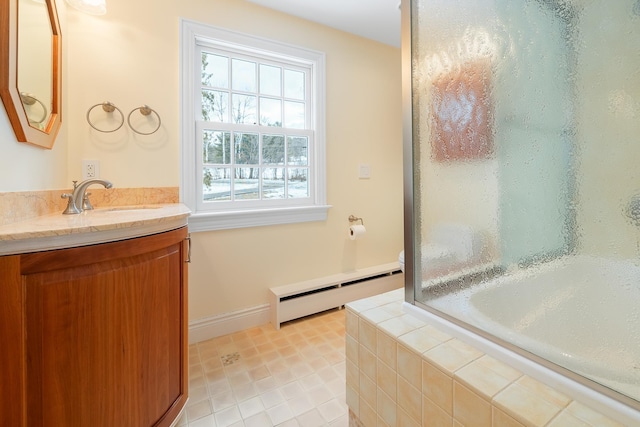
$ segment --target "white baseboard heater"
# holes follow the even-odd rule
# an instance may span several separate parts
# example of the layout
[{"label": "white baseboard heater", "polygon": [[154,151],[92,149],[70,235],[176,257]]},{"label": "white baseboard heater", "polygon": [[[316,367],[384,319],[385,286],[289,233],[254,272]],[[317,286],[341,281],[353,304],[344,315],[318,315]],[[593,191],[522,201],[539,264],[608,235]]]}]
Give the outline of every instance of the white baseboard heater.
[{"label": "white baseboard heater", "polygon": [[345,305],[346,303],[396,289],[404,285],[404,277],[397,262],[386,264],[301,282],[270,288],[270,311],[271,322],[275,328],[279,329],[281,323]]}]

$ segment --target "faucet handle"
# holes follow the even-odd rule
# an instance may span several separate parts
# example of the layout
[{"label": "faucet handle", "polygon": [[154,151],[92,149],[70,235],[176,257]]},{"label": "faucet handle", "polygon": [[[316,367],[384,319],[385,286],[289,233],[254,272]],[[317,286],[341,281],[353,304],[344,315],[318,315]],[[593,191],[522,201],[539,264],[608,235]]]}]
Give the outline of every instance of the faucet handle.
[{"label": "faucet handle", "polygon": [[63,193],[60,197],[64,199],[64,198],[68,199],[67,207],[66,208],[63,212],[63,214],[77,214],[81,212],[77,209],[77,208],[73,202],[73,195],[70,193]]},{"label": "faucet handle", "polygon": [[85,194],[83,198],[83,210],[92,210],[94,209],[90,201],[89,196],[91,195],[90,191],[89,193],[85,193]]}]

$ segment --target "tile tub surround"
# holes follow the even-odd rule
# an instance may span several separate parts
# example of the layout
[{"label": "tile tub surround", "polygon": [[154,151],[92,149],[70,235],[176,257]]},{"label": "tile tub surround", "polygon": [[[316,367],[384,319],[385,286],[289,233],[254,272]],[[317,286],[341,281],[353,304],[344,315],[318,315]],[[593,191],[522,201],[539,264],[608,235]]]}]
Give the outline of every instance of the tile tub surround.
[{"label": "tile tub surround", "polygon": [[[67,204],[67,200],[61,198],[61,194],[72,192],[68,189],[19,192],[8,192],[0,193],[0,226],[54,213],[62,213]],[[96,185],[89,188],[91,202],[95,208],[111,206],[139,205],[144,204],[166,204],[179,202],[179,187],[125,188],[117,188],[105,189]]]},{"label": "tile tub surround", "polygon": [[404,289],[391,292],[347,304],[346,331],[346,399],[356,425],[365,427],[382,426],[405,426],[409,427],[434,426],[512,427],[533,426],[563,427],[570,426],[596,427],[623,426],[472,347],[405,313],[401,307]]}]

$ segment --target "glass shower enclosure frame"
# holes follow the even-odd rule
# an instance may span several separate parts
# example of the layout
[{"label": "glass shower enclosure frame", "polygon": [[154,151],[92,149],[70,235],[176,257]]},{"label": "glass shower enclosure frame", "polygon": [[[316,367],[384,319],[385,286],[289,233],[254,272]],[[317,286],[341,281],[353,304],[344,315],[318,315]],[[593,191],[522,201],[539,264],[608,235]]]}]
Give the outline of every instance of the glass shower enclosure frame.
[{"label": "glass shower enclosure frame", "polygon": [[[402,40],[404,172],[405,301],[460,326],[640,411],[640,146],[640,0],[609,2],[605,0],[408,0],[402,2]],[[592,340],[584,351],[596,357],[579,366],[573,349],[558,348],[559,357],[549,350],[557,345],[515,336],[514,329],[544,336],[559,329],[558,342]],[[601,374],[595,364],[605,367],[613,360],[622,361],[619,370]],[[624,337],[606,331],[624,330]],[[598,331],[614,336],[595,337]]]}]

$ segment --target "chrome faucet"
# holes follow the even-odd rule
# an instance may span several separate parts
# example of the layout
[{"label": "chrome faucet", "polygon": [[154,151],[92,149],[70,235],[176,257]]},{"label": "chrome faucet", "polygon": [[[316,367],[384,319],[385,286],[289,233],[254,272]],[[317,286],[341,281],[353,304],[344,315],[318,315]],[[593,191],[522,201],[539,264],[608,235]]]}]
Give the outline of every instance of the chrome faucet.
[{"label": "chrome faucet", "polygon": [[68,199],[68,204],[66,208],[63,212],[63,214],[79,214],[84,210],[93,209],[86,198],[86,191],[89,186],[95,184],[100,184],[108,189],[112,187],[112,183],[108,181],[100,179],[92,178],[81,182],[79,185],[77,181],[73,181],[74,184],[73,193],[65,193],[60,196]]}]

